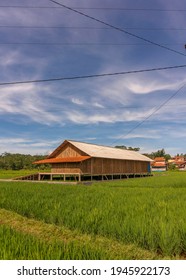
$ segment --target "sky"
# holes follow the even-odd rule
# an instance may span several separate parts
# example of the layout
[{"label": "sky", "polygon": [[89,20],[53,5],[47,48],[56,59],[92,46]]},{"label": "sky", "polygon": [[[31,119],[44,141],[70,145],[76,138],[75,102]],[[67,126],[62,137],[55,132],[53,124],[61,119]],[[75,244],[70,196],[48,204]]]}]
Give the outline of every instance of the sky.
[{"label": "sky", "polygon": [[[66,139],[110,146],[122,145],[135,147],[139,147],[141,153],[150,153],[164,148],[166,152],[173,156],[179,153],[186,153],[186,84],[185,67],[174,67],[186,65],[186,2],[182,0],[137,0],[70,0],[66,1],[58,0],[53,2],[49,0],[0,0],[0,154],[5,152],[48,155]],[[172,67],[176,68],[161,70],[147,71],[143,70]],[[110,74],[123,73],[119,74],[94,77],[94,75]],[[77,79],[67,79],[65,78],[82,77]]]}]

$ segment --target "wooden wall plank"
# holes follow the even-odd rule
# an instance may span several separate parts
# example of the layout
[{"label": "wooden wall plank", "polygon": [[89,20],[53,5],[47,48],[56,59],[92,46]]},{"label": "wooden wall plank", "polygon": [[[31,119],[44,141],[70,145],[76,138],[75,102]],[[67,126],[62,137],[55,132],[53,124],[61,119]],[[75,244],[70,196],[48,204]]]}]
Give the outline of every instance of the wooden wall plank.
[{"label": "wooden wall plank", "polygon": [[124,160],[108,159],[96,158],[92,158],[82,162],[72,163],[58,163],[52,164],[52,169],[50,170],[54,173],[77,173],[95,175],[102,175],[107,174],[105,175],[120,174],[133,174],[148,173],[148,162]]}]

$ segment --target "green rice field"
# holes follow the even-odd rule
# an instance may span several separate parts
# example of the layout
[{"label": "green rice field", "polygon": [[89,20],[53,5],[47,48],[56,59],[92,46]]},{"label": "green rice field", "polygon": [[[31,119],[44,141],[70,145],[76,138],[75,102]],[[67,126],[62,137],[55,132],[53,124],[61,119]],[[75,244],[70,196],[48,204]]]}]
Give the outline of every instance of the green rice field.
[{"label": "green rice field", "polygon": [[1,248],[0,259],[186,259],[186,172],[167,172],[165,173],[158,173],[151,177],[130,179],[106,182],[97,182],[90,185],[69,185],[27,182],[0,181],[0,244]]}]

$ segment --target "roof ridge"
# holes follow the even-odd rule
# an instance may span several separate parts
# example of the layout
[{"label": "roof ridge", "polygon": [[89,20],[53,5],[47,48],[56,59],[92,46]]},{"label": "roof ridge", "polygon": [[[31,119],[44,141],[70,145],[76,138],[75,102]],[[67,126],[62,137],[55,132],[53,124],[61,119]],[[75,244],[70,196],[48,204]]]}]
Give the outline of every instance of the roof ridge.
[{"label": "roof ridge", "polygon": [[56,155],[60,150],[63,147],[68,143],[80,150],[88,156],[93,157],[108,158],[126,160],[132,160],[153,161],[139,152],[131,150],[124,149],[120,149],[115,147],[101,145],[83,142],[72,140],[65,140],[62,144],[55,149],[48,157],[48,158],[52,158],[56,156]]},{"label": "roof ridge", "polygon": [[86,142],[82,141],[72,140],[66,139],[66,141],[71,142],[82,143],[83,144],[92,145],[100,147],[109,148],[118,149],[126,151],[134,152],[138,152],[137,151],[126,149],[122,149],[115,147],[101,144],[91,143]]}]

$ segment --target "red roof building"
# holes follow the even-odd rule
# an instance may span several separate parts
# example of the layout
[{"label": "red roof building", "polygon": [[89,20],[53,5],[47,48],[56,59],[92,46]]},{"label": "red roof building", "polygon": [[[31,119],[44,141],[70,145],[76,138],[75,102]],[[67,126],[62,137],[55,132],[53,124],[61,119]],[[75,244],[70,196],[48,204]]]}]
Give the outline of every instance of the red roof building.
[{"label": "red roof building", "polygon": [[167,165],[166,161],[164,157],[156,157],[151,165],[152,171],[166,171],[167,169]]},{"label": "red roof building", "polygon": [[184,157],[185,156],[176,156],[172,158],[168,161],[169,166],[172,165],[173,165],[180,170],[186,170],[186,161]]}]

